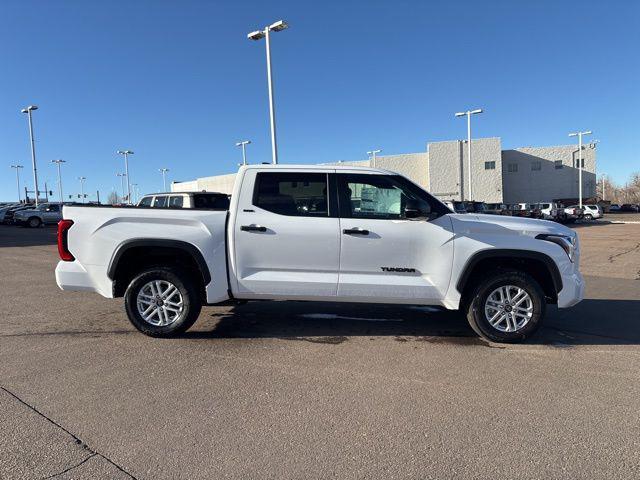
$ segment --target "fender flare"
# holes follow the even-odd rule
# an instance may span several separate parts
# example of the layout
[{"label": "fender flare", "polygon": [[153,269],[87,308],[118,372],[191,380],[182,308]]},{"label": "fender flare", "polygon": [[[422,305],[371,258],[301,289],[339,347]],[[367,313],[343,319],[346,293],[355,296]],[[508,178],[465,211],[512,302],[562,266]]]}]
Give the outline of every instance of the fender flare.
[{"label": "fender flare", "polygon": [[456,288],[459,293],[463,293],[465,287],[474,268],[479,262],[488,258],[503,257],[519,259],[535,260],[540,261],[544,264],[549,272],[553,282],[555,292],[559,293],[563,287],[562,278],[556,263],[551,257],[544,253],[530,250],[506,249],[490,249],[477,252],[468,259],[456,284]]},{"label": "fender flare", "polygon": [[107,271],[107,276],[114,281],[118,265],[123,255],[132,248],[141,247],[164,247],[182,250],[189,254],[195,260],[202,275],[205,287],[211,282],[211,273],[202,253],[195,245],[184,241],[166,239],[142,238],[126,240],[117,247],[109,263]]}]

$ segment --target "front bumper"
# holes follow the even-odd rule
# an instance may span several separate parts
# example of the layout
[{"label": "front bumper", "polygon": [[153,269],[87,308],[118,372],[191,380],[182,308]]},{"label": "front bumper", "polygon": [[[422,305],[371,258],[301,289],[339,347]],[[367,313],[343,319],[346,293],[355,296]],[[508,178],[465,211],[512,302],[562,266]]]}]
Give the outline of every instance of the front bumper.
[{"label": "front bumper", "polygon": [[562,275],[562,279],[563,289],[558,293],[557,308],[568,308],[575,305],[584,299],[585,285],[584,279],[579,271],[575,271],[574,273]]}]

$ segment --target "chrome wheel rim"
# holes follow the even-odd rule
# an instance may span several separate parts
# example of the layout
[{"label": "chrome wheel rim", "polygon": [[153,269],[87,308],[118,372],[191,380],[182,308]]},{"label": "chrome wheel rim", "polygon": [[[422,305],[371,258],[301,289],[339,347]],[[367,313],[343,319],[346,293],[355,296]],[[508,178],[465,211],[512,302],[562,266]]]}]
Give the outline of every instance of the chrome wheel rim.
[{"label": "chrome wheel rim", "polygon": [[139,291],[137,297],[137,306],[138,312],[144,321],[154,326],[168,326],[180,319],[183,315],[184,307],[183,298],[178,288],[170,282],[163,280],[154,280],[145,284]]},{"label": "chrome wheel rim", "polygon": [[530,295],[522,288],[512,285],[506,285],[497,288],[490,293],[485,302],[485,316],[490,325],[498,331],[511,333],[516,332],[525,327],[532,317],[534,312],[533,303]]}]

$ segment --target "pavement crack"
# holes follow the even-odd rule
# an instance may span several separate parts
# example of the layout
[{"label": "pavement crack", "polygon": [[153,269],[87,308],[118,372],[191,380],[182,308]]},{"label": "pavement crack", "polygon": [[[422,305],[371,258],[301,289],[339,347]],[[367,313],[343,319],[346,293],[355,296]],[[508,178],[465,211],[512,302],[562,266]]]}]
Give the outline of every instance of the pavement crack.
[{"label": "pavement crack", "polygon": [[99,456],[132,479],[136,480],[136,477],[107,457],[101,454],[90,447],[77,436],[67,429],[40,411],[35,407],[28,403],[18,396],[3,386],[0,386],[0,390],[8,394],[20,403],[58,428],[66,433],[82,448],[91,454],[78,464],[64,471],[47,478],[53,478],[80,466],[94,456]]},{"label": "pavement crack", "polygon": [[617,254],[612,255],[608,257],[608,259],[609,263],[613,263],[614,259],[618,258],[619,257],[633,252],[640,249],[640,243],[637,243],[635,246],[630,249]]},{"label": "pavement crack", "polygon": [[79,463],[70,467],[69,467],[62,471],[51,475],[46,477],[44,477],[44,480],[52,479],[69,472],[81,466],[89,460],[99,454],[93,452]]}]

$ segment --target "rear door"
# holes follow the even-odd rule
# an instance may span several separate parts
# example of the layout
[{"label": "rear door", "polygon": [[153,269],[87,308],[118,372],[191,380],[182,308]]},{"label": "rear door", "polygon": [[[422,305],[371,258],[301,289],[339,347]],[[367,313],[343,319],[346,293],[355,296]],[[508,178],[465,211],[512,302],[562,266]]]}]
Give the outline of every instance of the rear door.
[{"label": "rear door", "polygon": [[338,280],[340,243],[339,224],[335,206],[329,200],[328,171],[296,170],[259,171],[248,169],[243,178],[243,185],[254,185],[253,189],[241,188],[238,206],[234,223],[233,240],[235,265],[232,270],[236,277],[238,294],[246,298],[273,298],[310,299],[335,298]]},{"label": "rear door", "polygon": [[[445,214],[447,210],[424,191],[403,177],[395,175],[361,174],[349,174],[337,173],[338,202],[340,207],[340,221],[341,245],[338,296],[352,301],[437,304],[445,295],[449,284],[453,255],[453,232],[450,218]],[[410,211],[415,210],[417,205],[422,213],[437,212],[441,215],[429,221],[424,216],[417,218],[408,218]]]}]

